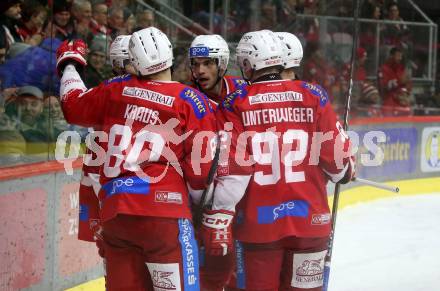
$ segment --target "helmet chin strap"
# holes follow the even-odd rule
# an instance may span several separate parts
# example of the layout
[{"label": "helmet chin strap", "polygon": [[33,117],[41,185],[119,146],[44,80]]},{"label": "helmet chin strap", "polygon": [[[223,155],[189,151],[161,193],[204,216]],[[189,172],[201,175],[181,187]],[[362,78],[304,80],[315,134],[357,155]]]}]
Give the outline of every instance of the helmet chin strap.
[{"label": "helmet chin strap", "polygon": [[244,80],[248,82],[251,82],[252,79],[254,74],[255,70],[252,70],[252,73],[249,79],[247,78],[246,77],[243,71],[242,67],[240,67],[241,74]]}]

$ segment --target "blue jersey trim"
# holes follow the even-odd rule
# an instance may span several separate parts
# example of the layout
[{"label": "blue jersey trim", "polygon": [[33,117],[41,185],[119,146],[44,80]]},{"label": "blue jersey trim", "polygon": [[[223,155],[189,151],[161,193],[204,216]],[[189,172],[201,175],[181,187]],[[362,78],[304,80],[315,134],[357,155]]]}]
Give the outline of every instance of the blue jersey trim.
[{"label": "blue jersey trim", "polygon": [[188,219],[178,219],[179,231],[179,240],[181,247],[182,256],[183,276],[184,286],[183,290],[188,291],[192,290],[196,291],[200,291],[200,286],[199,263],[197,243],[195,239],[194,233],[194,229],[190,220]]},{"label": "blue jersey trim", "polygon": [[237,278],[236,287],[240,289],[245,289],[246,287],[246,280],[245,263],[244,250],[243,246],[241,242],[237,240],[235,240],[236,258],[236,274]]},{"label": "blue jersey trim", "polygon": [[107,198],[113,195],[121,193],[128,194],[146,195],[149,194],[150,188],[150,183],[145,180],[135,176],[130,176],[132,177],[127,177],[117,178],[110,181],[103,185],[102,187],[105,192]]},{"label": "blue jersey trim", "polygon": [[277,220],[286,217],[307,217],[309,212],[309,205],[306,201],[300,200],[292,200],[286,201],[281,203],[277,205],[269,206],[261,206],[257,208],[257,218],[259,224],[269,224],[273,223]]},{"label": "blue jersey trim", "polygon": [[229,111],[233,111],[232,108],[234,103],[237,98],[237,97],[244,98],[246,95],[247,97],[247,91],[245,88],[241,88],[239,89],[238,89],[233,92],[225,97],[221,104],[221,107]]},{"label": "blue jersey trim", "polygon": [[319,98],[320,106],[323,107],[328,103],[329,99],[328,94],[325,89],[320,86],[321,85],[306,83],[308,82],[302,82],[301,85],[301,87],[306,89],[308,91],[313,95],[318,97]]},{"label": "blue jersey trim", "polygon": [[187,87],[185,89],[181,91],[179,95],[183,100],[187,102],[191,105],[196,116],[199,119],[203,118],[207,113],[207,109],[205,103],[205,101],[206,97],[203,97],[203,94],[191,88]]},{"label": "blue jersey trim", "polygon": [[82,221],[88,221],[89,219],[89,206],[84,204],[80,204],[79,209],[79,220]]},{"label": "blue jersey trim", "polygon": [[128,74],[125,75],[117,76],[110,79],[104,81],[104,84],[107,85],[111,84],[112,83],[119,83],[121,82],[130,80],[132,77],[132,75]]}]

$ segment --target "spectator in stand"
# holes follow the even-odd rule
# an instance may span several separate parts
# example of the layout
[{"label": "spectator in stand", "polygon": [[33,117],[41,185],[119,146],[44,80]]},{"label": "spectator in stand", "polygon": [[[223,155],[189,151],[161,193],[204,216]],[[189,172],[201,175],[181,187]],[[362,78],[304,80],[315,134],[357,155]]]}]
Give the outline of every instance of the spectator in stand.
[{"label": "spectator in stand", "polygon": [[385,116],[407,116],[412,115],[411,103],[411,99],[410,92],[405,87],[401,87],[391,93],[389,98],[385,99],[382,105],[382,114]]},{"label": "spectator in stand", "polygon": [[[312,18],[314,19],[307,18],[305,21],[304,26],[305,30],[304,31],[304,35],[305,39],[309,42],[311,41],[315,42],[319,41],[319,30],[320,24],[318,19],[316,18]],[[305,0],[304,3],[304,14],[311,15],[318,15],[318,0]]]},{"label": "spectator in stand", "polygon": [[124,19],[123,30],[120,32],[123,34],[129,35],[133,33],[136,23],[136,19],[133,13],[128,9],[124,9]]},{"label": "spectator in stand", "polygon": [[21,38],[24,42],[33,46],[37,46],[41,43],[45,36],[43,29],[45,23],[47,18],[47,11],[45,7],[38,2],[34,1],[26,1],[23,6],[22,15],[22,21],[19,27],[18,32]]},{"label": "spectator in stand", "polygon": [[93,5],[92,16],[92,18],[90,22],[90,29],[92,34],[95,35],[99,33],[106,35],[109,33],[109,29],[107,27],[107,22],[108,6],[104,3],[98,2]]},{"label": "spectator in stand", "polygon": [[362,85],[358,101],[357,99],[356,105],[353,109],[353,117],[377,117],[381,116],[380,99],[379,92],[376,87],[366,82],[365,81]]},{"label": "spectator in stand", "polygon": [[379,0],[367,0],[362,2],[361,11],[360,13],[362,18],[379,19],[381,19],[381,16],[383,16],[383,0],[377,1]]},{"label": "spectator in stand", "polygon": [[70,12],[71,8],[71,4],[65,0],[58,0],[54,1],[53,8],[53,23],[49,23],[46,27],[46,35],[51,36],[60,40],[63,41],[67,39],[73,39],[77,37],[75,33],[73,24],[71,20],[71,14]]},{"label": "spectator in stand", "polygon": [[123,8],[119,7],[112,7],[109,9],[108,18],[108,26],[111,30],[111,35],[112,39],[113,39],[117,38],[115,37],[122,34],[121,30],[123,29],[124,23],[124,13]]},{"label": "spectator in stand", "polygon": [[193,85],[193,82],[191,80],[191,72],[188,68],[190,67],[188,55],[188,52],[186,48],[175,48],[173,54],[175,57],[174,64],[175,62],[175,67],[172,74],[172,80],[175,81],[181,82],[181,83],[189,85]]},{"label": "spectator in stand", "polygon": [[[365,22],[361,22],[360,24],[359,45],[366,49],[368,55],[375,56],[375,50],[380,49],[376,46],[377,30],[377,23]],[[382,16],[381,7],[378,5],[372,5],[365,9],[364,14],[365,12],[364,18],[372,19],[378,21],[380,20]],[[367,59],[365,66],[367,72],[371,74],[375,73],[377,70],[374,58],[369,58],[371,59]]]},{"label": "spectator in stand", "polygon": [[[410,32],[406,24],[400,23],[396,23],[394,24],[388,24],[384,26],[383,33],[383,41],[385,45],[394,46],[399,46],[408,47],[409,43],[408,41],[409,33]],[[403,20],[400,16],[399,8],[396,2],[391,2],[387,8],[387,20],[398,22],[403,22]]]},{"label": "spectator in stand", "polygon": [[46,142],[46,133],[37,125],[40,121],[43,110],[43,92],[38,88],[34,86],[23,86],[18,89],[17,94],[16,100],[15,100],[17,108],[17,119],[19,122],[19,126],[20,132],[23,136],[27,142]]},{"label": "spectator in stand", "polygon": [[[354,76],[354,86],[355,84],[354,92],[360,92],[362,87],[367,81],[367,73],[365,67],[365,63],[367,59],[367,53],[365,49],[361,47],[359,47],[356,52],[356,56]],[[343,92],[348,92],[349,83],[350,79],[351,61],[345,63],[342,71],[341,78],[341,88]]]},{"label": "spectator in stand", "polygon": [[[400,106],[407,107],[409,102],[405,101],[411,93],[412,86],[411,79],[403,63],[403,54],[401,48],[395,47],[390,50],[389,57],[379,70],[379,84],[384,106],[398,107]],[[407,90],[402,90],[403,87]]]},{"label": "spectator in stand", "polygon": [[274,28],[277,24],[277,14],[276,7],[274,1],[270,0],[266,0],[262,2],[261,7],[261,16],[259,24],[259,28],[262,29],[274,29]]},{"label": "spectator in stand", "polygon": [[305,54],[305,61],[303,67],[303,77],[302,79],[311,83],[318,84],[324,87],[329,94],[331,100],[333,100],[333,97],[340,95],[340,85],[336,81],[336,72],[334,68],[326,59],[320,46],[318,42],[309,42],[304,50]]},{"label": "spectator in stand", "polygon": [[45,98],[43,103],[44,105],[41,118],[38,125],[39,128],[45,131],[46,135],[46,140],[50,142],[56,141],[59,134],[60,134],[64,131],[69,130],[69,125],[64,118],[59,101],[59,98],[55,96],[49,96]]},{"label": "spectator in stand", "polygon": [[18,25],[21,18],[21,0],[2,0],[0,3],[0,29],[4,30],[8,45],[9,46],[16,42],[23,42],[18,32]]},{"label": "spectator in stand", "polygon": [[103,81],[111,77],[112,76],[111,67],[106,64],[106,51],[110,46],[106,37],[101,35],[100,37],[99,35],[94,37],[91,44],[90,48],[90,53],[88,57],[88,65],[85,69],[84,74],[84,80],[87,87],[89,88],[97,86]]},{"label": "spectator in stand", "polygon": [[136,21],[136,28],[134,29],[135,31],[152,26],[155,26],[155,16],[153,12],[149,10],[142,10],[137,14]]},{"label": "spectator in stand", "polygon": [[89,35],[90,31],[90,24],[92,17],[92,7],[90,1],[84,0],[74,0],[72,6],[71,12],[73,17],[74,26],[77,37],[86,40]]}]

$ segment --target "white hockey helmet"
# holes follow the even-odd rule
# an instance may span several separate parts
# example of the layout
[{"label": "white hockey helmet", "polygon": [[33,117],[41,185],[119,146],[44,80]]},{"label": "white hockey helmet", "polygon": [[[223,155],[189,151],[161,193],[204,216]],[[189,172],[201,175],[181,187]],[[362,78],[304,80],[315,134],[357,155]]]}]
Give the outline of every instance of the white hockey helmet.
[{"label": "white hockey helmet", "polygon": [[130,37],[132,36],[128,35],[120,35],[115,38],[115,40],[111,43],[109,54],[110,62],[113,68],[117,67],[118,68],[122,68],[122,70],[130,59],[128,51]]},{"label": "white hockey helmet", "polygon": [[172,66],[173,57],[172,46],[167,36],[160,30],[154,27],[149,27],[133,33],[130,39],[129,46],[129,54],[131,62],[138,74],[143,75],[150,75],[164,70]]},{"label": "white hockey helmet", "polygon": [[294,34],[286,32],[274,32],[276,34],[283,44],[283,58],[284,68],[286,69],[294,67],[299,67],[301,61],[303,57],[303,49],[302,45],[300,41]]},{"label": "white hockey helmet", "polygon": [[261,30],[257,31],[249,32],[243,35],[238,44],[236,50],[237,63],[239,64],[240,68],[244,68],[244,61],[247,60],[255,71],[268,67],[277,66],[283,66],[282,57],[283,53],[282,48],[282,44],[279,38],[270,30]]},{"label": "white hockey helmet", "polygon": [[230,52],[228,45],[224,39],[219,35],[214,34],[210,35],[199,35],[193,40],[189,49],[189,59],[202,57],[209,58],[213,58],[218,60],[218,65],[220,69],[226,70],[228,65]]}]

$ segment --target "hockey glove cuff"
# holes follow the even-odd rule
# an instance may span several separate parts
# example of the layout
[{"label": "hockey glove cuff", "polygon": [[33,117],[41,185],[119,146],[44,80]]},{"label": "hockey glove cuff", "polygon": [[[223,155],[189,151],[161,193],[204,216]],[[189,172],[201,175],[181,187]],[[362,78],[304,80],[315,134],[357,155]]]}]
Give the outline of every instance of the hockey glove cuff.
[{"label": "hockey glove cuff", "polygon": [[234,212],[223,210],[205,210],[202,220],[202,225],[200,231],[200,235],[201,241],[204,246],[207,255],[216,256],[224,256],[233,251],[232,225],[232,221],[234,216]]}]

